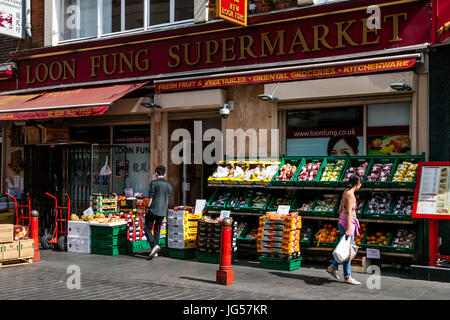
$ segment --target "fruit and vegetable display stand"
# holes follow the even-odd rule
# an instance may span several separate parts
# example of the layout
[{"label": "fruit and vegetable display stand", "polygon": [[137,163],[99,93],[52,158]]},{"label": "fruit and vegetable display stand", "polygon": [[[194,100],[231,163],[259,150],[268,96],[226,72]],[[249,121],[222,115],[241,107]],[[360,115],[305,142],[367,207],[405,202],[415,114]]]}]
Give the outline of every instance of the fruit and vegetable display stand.
[{"label": "fruit and vegetable display stand", "polygon": [[[248,223],[247,231],[253,227],[259,225],[257,218],[269,212],[276,212],[280,205],[290,205],[290,213],[297,213],[302,219],[303,226],[299,233],[302,258],[316,258],[329,259],[339,237],[338,227],[340,198],[347,186],[349,177],[354,173],[362,178],[362,188],[357,193],[357,215],[362,226],[360,236],[356,239],[360,248],[358,256],[366,256],[367,248],[380,250],[380,261],[404,263],[412,263],[423,257],[423,221],[411,218],[412,213],[418,163],[425,160],[425,154],[401,156],[353,156],[331,157],[288,157],[282,156],[280,160],[274,161],[229,160],[219,162],[216,172],[208,179],[209,186],[216,189],[207,204],[208,214],[212,216],[219,214],[221,210],[230,210],[235,220],[245,219]],[[238,249],[243,238],[246,234],[238,236]]]}]

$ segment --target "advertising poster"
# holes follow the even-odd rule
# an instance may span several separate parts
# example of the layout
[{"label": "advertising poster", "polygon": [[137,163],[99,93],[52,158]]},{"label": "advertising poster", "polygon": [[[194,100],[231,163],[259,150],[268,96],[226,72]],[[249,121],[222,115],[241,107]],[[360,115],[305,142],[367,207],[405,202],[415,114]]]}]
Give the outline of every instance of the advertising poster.
[{"label": "advertising poster", "polygon": [[24,38],[23,27],[23,1],[19,0],[0,1],[0,35],[3,35],[21,39]]},{"label": "advertising poster", "polygon": [[418,193],[416,188],[416,197],[413,210],[413,218],[420,218],[445,219],[450,219],[450,162],[424,162],[419,164],[418,173]]}]

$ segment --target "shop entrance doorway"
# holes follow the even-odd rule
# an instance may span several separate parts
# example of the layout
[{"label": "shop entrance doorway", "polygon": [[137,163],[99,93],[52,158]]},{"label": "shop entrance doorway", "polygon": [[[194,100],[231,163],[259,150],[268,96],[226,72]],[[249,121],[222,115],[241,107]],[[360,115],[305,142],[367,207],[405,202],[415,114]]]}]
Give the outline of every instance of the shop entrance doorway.
[{"label": "shop entrance doorway", "polygon": [[[221,118],[214,118],[194,119],[172,120],[168,121],[168,172],[168,180],[171,184],[174,191],[174,195],[170,201],[171,206],[183,205],[194,206],[196,199],[209,199],[212,194],[210,188],[207,188],[207,178],[213,173],[216,168],[215,164],[209,165],[202,161],[202,164],[194,164],[194,158],[193,154],[194,146],[194,127],[195,121],[201,122],[202,128],[202,137],[207,129],[216,129],[221,130]],[[180,141],[171,141],[173,131],[179,128],[187,129],[192,137],[191,146],[191,164],[174,164],[171,158],[172,150]],[[211,142],[207,141],[202,143],[202,152]]]}]

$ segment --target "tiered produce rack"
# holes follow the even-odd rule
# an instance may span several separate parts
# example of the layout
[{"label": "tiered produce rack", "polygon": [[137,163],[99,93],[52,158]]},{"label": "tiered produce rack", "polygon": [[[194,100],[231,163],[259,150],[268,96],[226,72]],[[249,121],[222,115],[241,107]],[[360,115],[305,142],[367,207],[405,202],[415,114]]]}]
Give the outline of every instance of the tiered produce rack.
[{"label": "tiered produce rack", "polygon": [[[406,198],[414,196],[416,181],[415,177],[410,181],[397,181],[393,174],[406,162],[414,164],[425,160],[425,154],[411,156],[356,156],[334,157],[286,157],[282,156],[281,161],[273,161],[279,165],[279,169],[272,179],[260,181],[256,179],[245,180],[237,178],[229,179],[225,177],[221,179],[209,178],[209,186],[216,190],[207,204],[208,213],[212,215],[219,214],[221,210],[230,210],[232,215],[237,216],[258,217],[270,211],[276,211],[277,207],[275,203],[277,196],[290,193],[294,195],[288,203],[291,207],[290,211],[297,211],[302,218],[305,231],[309,225],[313,229],[308,241],[301,240],[301,251],[303,257],[331,257],[331,253],[337,243],[318,243],[313,235],[325,225],[330,224],[337,227],[339,217],[339,205],[342,192],[346,189],[348,182],[343,180],[348,169],[367,162],[367,167],[362,180],[362,186],[358,193],[364,201],[357,213],[360,223],[367,223],[367,233],[389,233],[385,245],[368,244],[369,240],[366,233],[362,238],[358,255],[366,256],[366,248],[375,248],[380,250],[381,261],[416,262],[423,257],[423,244],[424,220],[412,219],[410,214],[398,214],[396,207],[402,197]],[[375,193],[391,194],[392,198],[383,213],[372,212],[369,208],[369,203]],[[302,166],[308,163],[318,161],[322,163],[313,181],[298,181]],[[339,195],[336,205],[328,212],[314,211],[319,199],[323,194],[332,194]],[[343,159],[344,165],[334,181],[320,181],[328,163],[335,162]],[[393,240],[399,229],[405,229],[416,233],[412,246],[406,247],[399,246]],[[393,164],[389,174],[381,181],[368,181],[372,168],[377,164]],[[281,169],[285,164],[295,165],[297,169],[291,180],[281,181],[276,179]],[[258,192],[268,193],[269,197],[265,206],[257,208],[252,206],[252,195]],[[249,195],[248,202],[244,206],[236,207],[230,207],[231,201],[237,196]],[[309,197],[312,202],[311,210],[300,210],[300,201]],[[230,195],[219,205],[214,205],[215,200],[226,192]],[[220,162],[233,168],[238,162],[241,166],[244,160]],[[267,165],[271,162],[264,162],[261,166]],[[247,161],[253,164],[257,161]],[[247,170],[253,167],[246,166]]]}]

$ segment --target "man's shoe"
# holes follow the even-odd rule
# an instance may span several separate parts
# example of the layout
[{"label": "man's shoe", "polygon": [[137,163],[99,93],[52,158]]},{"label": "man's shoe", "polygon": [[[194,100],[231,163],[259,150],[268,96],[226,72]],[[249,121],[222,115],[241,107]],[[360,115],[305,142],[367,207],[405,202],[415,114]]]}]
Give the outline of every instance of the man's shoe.
[{"label": "man's shoe", "polygon": [[157,254],[161,249],[162,248],[158,245],[156,245],[151,251],[148,257],[148,259],[151,259],[157,255]]}]

